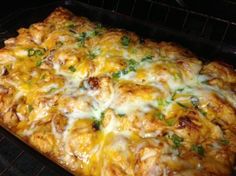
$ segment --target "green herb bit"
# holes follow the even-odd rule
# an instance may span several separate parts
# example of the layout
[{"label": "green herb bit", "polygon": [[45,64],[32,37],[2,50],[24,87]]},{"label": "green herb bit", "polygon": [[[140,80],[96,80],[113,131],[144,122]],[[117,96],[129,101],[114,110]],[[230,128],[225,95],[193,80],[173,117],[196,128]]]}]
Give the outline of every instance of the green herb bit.
[{"label": "green herb bit", "polygon": [[101,49],[99,48],[95,48],[89,51],[89,56],[92,60],[93,59],[101,53]]},{"label": "green herb bit", "polygon": [[54,92],[58,89],[54,87],[50,89],[47,93],[49,93],[49,94]]},{"label": "green herb bit", "polygon": [[152,62],[153,60],[153,56],[147,56],[143,58],[142,58],[141,62]]},{"label": "green herb bit", "polygon": [[36,49],[36,50],[32,48],[28,50],[28,55],[29,57],[34,56],[41,56],[45,53],[41,50],[39,49]]},{"label": "green herb bit", "polygon": [[181,79],[181,73],[176,73],[172,76],[174,76],[174,80],[178,80]]},{"label": "green herb bit", "polygon": [[186,88],[179,88],[175,90],[177,91],[176,92],[180,93],[178,92],[184,92],[182,91]]},{"label": "green herb bit", "polygon": [[30,113],[33,109],[32,105],[28,105],[28,112]]},{"label": "green herb bit", "polygon": [[182,145],[180,144],[185,140],[183,138],[178,136],[179,135],[173,134],[170,139],[171,139],[174,144],[175,149],[176,148],[178,148]]},{"label": "green herb bit", "polygon": [[209,84],[209,80],[205,80],[200,83],[204,84]]},{"label": "green herb bit", "polygon": [[44,75],[41,75],[40,80],[44,80],[46,78],[46,74],[42,74]]},{"label": "green herb bit", "polygon": [[128,65],[131,66],[136,66],[138,64],[137,61],[136,61],[133,59],[129,59],[128,61]]},{"label": "green herb bit", "polygon": [[164,120],[165,118],[164,114],[160,113],[162,112],[158,112],[157,111],[156,116],[159,120]]},{"label": "green herb bit", "polygon": [[73,66],[70,66],[69,69],[71,72],[75,72],[76,70],[77,69]]},{"label": "green herb bit", "polygon": [[101,125],[103,120],[105,116],[105,114],[103,111],[100,116],[100,119],[96,119],[95,117],[92,118],[93,122],[93,128],[96,130],[100,130],[101,129]]},{"label": "green herb bit", "polygon": [[134,71],[134,68],[130,69],[130,68],[126,69],[125,69],[120,72],[124,75],[125,75],[132,71]]},{"label": "green herb bit", "polygon": [[80,46],[84,46],[85,42],[85,41],[87,38],[87,34],[84,32],[82,32],[79,36],[78,38],[77,36],[77,38],[78,43],[79,41],[78,46],[82,47]]},{"label": "green herb bit", "polygon": [[35,55],[37,56],[41,56],[45,53],[41,50],[35,50]]},{"label": "green herb bit", "polygon": [[71,22],[71,23],[66,26],[69,28],[75,28],[77,26],[75,24]]},{"label": "green herb bit", "polygon": [[121,72],[119,71],[114,73],[113,72],[112,77],[114,79],[119,79],[121,75]]},{"label": "green herb bit", "polygon": [[183,88],[179,88],[177,89],[176,89],[171,97],[172,102],[173,101],[176,94],[181,92],[185,89]]},{"label": "green herb bit", "polygon": [[96,120],[98,119],[93,118],[93,128],[96,130],[100,130],[101,126],[101,120]]},{"label": "green herb bit", "polygon": [[128,65],[128,68],[126,68],[126,71],[128,71],[126,74],[129,72],[134,71],[136,71],[136,68],[138,64],[135,60],[131,59],[127,61]]},{"label": "green herb bit", "polygon": [[220,144],[224,145],[228,145],[230,143],[229,140],[226,139],[222,139],[218,142],[220,142]]},{"label": "green herb bit", "polygon": [[198,97],[193,95],[193,96],[190,97],[190,100],[193,106],[196,107],[199,105],[199,98]]},{"label": "green herb bit", "polygon": [[187,108],[189,108],[187,106],[179,102],[176,102],[179,106],[186,109]]},{"label": "green herb bit", "polygon": [[35,52],[36,51],[32,48],[28,50],[28,55],[29,57],[34,56]]},{"label": "green herb bit", "polygon": [[118,114],[119,117],[125,117],[127,115],[125,114]]},{"label": "green herb bit", "polygon": [[174,118],[170,118],[172,119],[166,119],[165,122],[168,126],[172,126],[176,123],[176,119]]},{"label": "green herb bit", "polygon": [[103,111],[100,116],[101,119],[104,119],[105,115],[105,113]]},{"label": "green herb bit", "polygon": [[35,66],[38,67],[40,67],[42,65],[42,61],[40,60],[36,61],[36,62]]},{"label": "green herb bit", "polygon": [[203,116],[207,116],[207,112],[203,111],[205,110],[199,109],[198,110]]},{"label": "green herb bit", "polygon": [[101,23],[98,23],[95,28],[94,33],[95,37],[96,35],[100,35],[102,33],[102,29],[103,27]]},{"label": "green herb bit", "polygon": [[200,145],[193,145],[192,147],[192,151],[193,151],[202,156],[206,155],[205,154],[205,151],[203,147]]},{"label": "green herb bit", "polygon": [[91,51],[89,51],[89,56],[92,60],[93,59],[96,57],[95,53],[94,53]]},{"label": "green herb bit", "polygon": [[171,101],[160,99],[161,100],[157,100],[157,105],[160,106],[164,106],[164,107],[170,104],[171,102]]},{"label": "green herb bit", "polygon": [[126,47],[128,47],[128,46],[130,42],[130,38],[129,37],[125,35],[126,36],[122,36],[121,39],[121,44]]}]

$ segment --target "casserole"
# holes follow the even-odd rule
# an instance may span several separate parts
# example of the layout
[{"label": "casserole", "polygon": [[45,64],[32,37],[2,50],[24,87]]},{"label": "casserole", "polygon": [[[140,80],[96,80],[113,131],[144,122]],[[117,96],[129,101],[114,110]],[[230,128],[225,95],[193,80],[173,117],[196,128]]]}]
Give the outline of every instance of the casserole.
[{"label": "casserole", "polygon": [[229,175],[234,164],[235,150],[235,90],[236,74],[233,68],[227,64],[216,62],[204,64],[191,52],[175,44],[166,42],[156,42],[138,37],[135,33],[119,29],[108,29],[99,24],[93,23],[82,17],[77,17],[67,10],[62,8],[57,8],[51,15],[42,22],[31,25],[28,29],[24,28],[19,29],[19,35],[15,38],[11,38],[5,41],[5,47],[0,50],[1,78],[1,100],[1,124],[9,129],[27,143],[46,155],[75,174],[88,175],[210,175]]}]

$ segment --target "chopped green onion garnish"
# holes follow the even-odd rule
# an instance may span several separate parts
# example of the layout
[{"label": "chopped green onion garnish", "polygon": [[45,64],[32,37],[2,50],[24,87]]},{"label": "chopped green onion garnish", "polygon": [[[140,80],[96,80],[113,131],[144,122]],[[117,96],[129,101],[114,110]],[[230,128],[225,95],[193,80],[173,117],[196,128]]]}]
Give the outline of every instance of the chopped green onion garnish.
[{"label": "chopped green onion garnish", "polygon": [[205,151],[203,147],[200,145],[193,145],[192,147],[192,151],[193,151],[202,156],[206,155],[205,154]]},{"label": "chopped green onion garnish", "polygon": [[94,119],[93,120],[93,128],[97,130],[100,130],[101,122],[100,120]]},{"label": "chopped green onion garnish", "polygon": [[31,49],[28,50],[28,56],[30,57],[34,55],[35,54],[35,50],[31,48]]},{"label": "chopped green onion garnish", "polygon": [[102,112],[100,118],[100,120],[93,117],[92,119],[93,121],[93,128],[97,130],[100,130],[101,129],[101,125],[104,118],[104,114],[105,116],[104,112]]},{"label": "chopped green onion garnish", "polygon": [[127,114],[118,114],[119,117],[123,117]]},{"label": "chopped green onion garnish", "polygon": [[164,120],[165,118],[164,114],[160,113],[162,112],[158,112],[157,111],[156,116],[159,120]]},{"label": "chopped green onion garnish", "polygon": [[75,72],[76,70],[77,69],[73,66],[70,66],[69,69],[71,72]]},{"label": "chopped green onion garnish", "polygon": [[105,117],[105,113],[103,111],[100,116],[101,120],[102,119]]},{"label": "chopped green onion garnish", "polygon": [[92,60],[93,59],[101,53],[101,49],[96,47],[97,48],[93,48],[93,49],[89,51],[89,56]]},{"label": "chopped green onion garnish", "polygon": [[34,56],[42,56],[44,53],[44,51],[37,49],[36,50],[32,48],[28,50],[28,55],[29,57]]},{"label": "chopped green onion garnish", "polygon": [[160,100],[157,100],[157,106],[166,106],[170,104],[172,102],[167,100],[162,99],[158,99]]},{"label": "chopped green onion garnish", "polygon": [[183,138],[178,136],[179,135],[173,134],[170,139],[171,139],[174,144],[175,149],[176,148],[178,148],[182,145],[180,144],[185,140]]},{"label": "chopped green onion garnish", "polygon": [[78,46],[80,47],[84,46],[85,41],[87,38],[88,37],[86,33],[84,32],[82,32],[79,36],[78,38],[77,36]]},{"label": "chopped green onion garnish", "polygon": [[36,63],[36,67],[40,67],[42,65],[42,61],[40,60],[39,59]]},{"label": "chopped green onion garnish", "polygon": [[73,23],[71,23],[66,26],[69,28],[75,28],[77,26]]},{"label": "chopped green onion garnish", "polygon": [[128,46],[130,42],[130,38],[128,36],[125,36],[121,37],[121,44],[126,47]]},{"label": "chopped green onion garnish", "polygon": [[120,78],[121,74],[121,72],[116,72],[112,74],[112,78],[116,79]]},{"label": "chopped green onion garnish", "polygon": [[229,140],[225,139],[221,139],[220,142],[222,145],[228,145],[230,143]]},{"label": "chopped green onion garnish", "polygon": [[203,116],[207,116],[207,112],[203,111],[205,110],[199,109],[198,110]]},{"label": "chopped green onion garnish", "polygon": [[58,89],[54,87],[50,89],[47,93],[49,93],[49,94],[54,92]]},{"label": "chopped green onion garnish", "polygon": [[174,80],[178,80],[181,79],[181,73],[175,73],[174,76],[173,74]]},{"label": "chopped green onion garnish", "polygon": [[176,119],[174,118],[170,119],[166,119],[165,122],[168,126],[172,126],[176,123]]},{"label": "chopped green onion garnish", "polygon": [[179,88],[175,90],[171,97],[172,102],[175,98],[176,94],[181,92],[185,89],[183,88]]},{"label": "chopped green onion garnish", "polygon": [[28,110],[30,113],[33,109],[32,105],[28,105]]},{"label": "chopped green onion garnish", "polygon": [[141,62],[151,62],[153,60],[153,56],[147,56],[143,58],[142,58]]},{"label": "chopped green onion garnish", "polygon": [[35,55],[38,56],[42,56],[44,54],[43,51],[39,50],[35,50]]},{"label": "chopped green onion garnish", "polygon": [[128,65],[128,68],[126,68],[126,71],[129,71],[127,73],[132,71],[136,71],[136,68],[138,64],[135,60],[131,59],[127,61]]},{"label": "chopped green onion garnish", "polygon": [[176,102],[179,106],[186,109],[187,108],[189,108],[187,106],[179,102]]}]

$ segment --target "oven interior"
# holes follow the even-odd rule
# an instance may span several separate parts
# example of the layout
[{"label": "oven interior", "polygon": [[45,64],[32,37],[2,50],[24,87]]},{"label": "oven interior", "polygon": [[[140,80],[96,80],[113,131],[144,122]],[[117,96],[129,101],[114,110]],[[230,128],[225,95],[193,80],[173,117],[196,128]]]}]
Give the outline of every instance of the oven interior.
[{"label": "oven interior", "polygon": [[[0,19],[0,47],[4,46],[3,41],[8,38],[17,35],[16,30],[21,27],[26,27],[35,22],[42,20],[49,15],[49,13],[59,6],[67,8],[76,14],[87,17],[91,20],[100,22],[106,26],[122,28],[132,31],[145,38],[150,38],[159,41],[171,41],[176,42],[191,50],[199,56],[204,62],[208,62],[212,59],[220,60],[236,66],[236,2],[228,0],[208,1],[200,1],[196,4],[189,0],[94,0],[62,0],[60,1],[36,1],[27,5],[26,7],[18,9]],[[0,127],[0,175],[35,176],[42,176],[72,175],[66,171],[23,143],[6,130]],[[236,175],[236,172],[232,174]]]}]

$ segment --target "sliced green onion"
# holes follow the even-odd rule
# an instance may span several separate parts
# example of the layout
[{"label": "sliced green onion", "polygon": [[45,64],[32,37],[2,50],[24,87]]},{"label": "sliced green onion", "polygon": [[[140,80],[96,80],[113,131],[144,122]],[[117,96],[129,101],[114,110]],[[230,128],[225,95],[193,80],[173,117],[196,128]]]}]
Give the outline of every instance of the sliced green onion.
[{"label": "sliced green onion", "polygon": [[122,36],[121,39],[121,44],[126,47],[128,47],[128,46],[130,42],[130,38],[129,37],[125,35],[126,36]]},{"label": "sliced green onion", "polygon": [[32,105],[28,105],[28,108],[29,114],[33,109]]},{"label": "sliced green onion", "polygon": [[230,143],[229,140],[225,139],[221,139],[219,142],[223,145],[228,145]]},{"label": "sliced green onion", "polygon": [[49,93],[49,94],[54,92],[58,89],[54,87],[50,89],[47,93]]},{"label": "sliced green onion", "polygon": [[69,69],[71,72],[75,72],[76,70],[77,69],[73,66],[70,66]]},{"label": "sliced green onion", "polygon": [[125,114],[118,114],[119,117],[125,117],[127,115]]},{"label": "sliced green onion", "polygon": [[38,60],[35,65],[37,66],[35,67],[40,67],[42,65],[42,61],[40,60]]},{"label": "sliced green onion", "polygon": [[179,106],[186,109],[187,108],[189,108],[187,106],[179,102],[176,102]]},{"label": "sliced green onion", "polygon": [[143,58],[142,58],[141,62],[151,62],[153,60],[153,56],[147,56]]},{"label": "sliced green onion", "polygon": [[176,148],[178,148],[182,145],[180,144],[185,140],[183,138],[178,136],[179,135],[173,134],[170,139],[171,139],[174,144],[175,149]]},{"label": "sliced green onion", "polygon": [[113,72],[112,77],[113,79],[117,79],[120,78],[121,74],[121,72],[119,71],[114,73]]},{"label": "sliced green onion", "polygon": [[165,118],[164,114],[160,113],[162,112],[158,112],[157,111],[156,116],[159,120],[164,120]]},{"label": "sliced green onion", "polygon": [[202,156],[206,155],[205,154],[205,151],[203,147],[200,145],[193,145],[192,147],[192,151],[193,151]]},{"label": "sliced green onion", "polygon": [[170,118],[172,119],[166,119],[165,122],[168,126],[172,126],[176,123],[176,119],[174,118]]},{"label": "sliced green onion", "polygon": [[39,50],[35,50],[35,55],[38,56],[42,56],[44,54],[43,51]]},{"label": "sliced green onion", "polygon": [[31,48],[31,49],[28,50],[28,56],[30,57],[34,55],[35,54],[35,50]]}]

